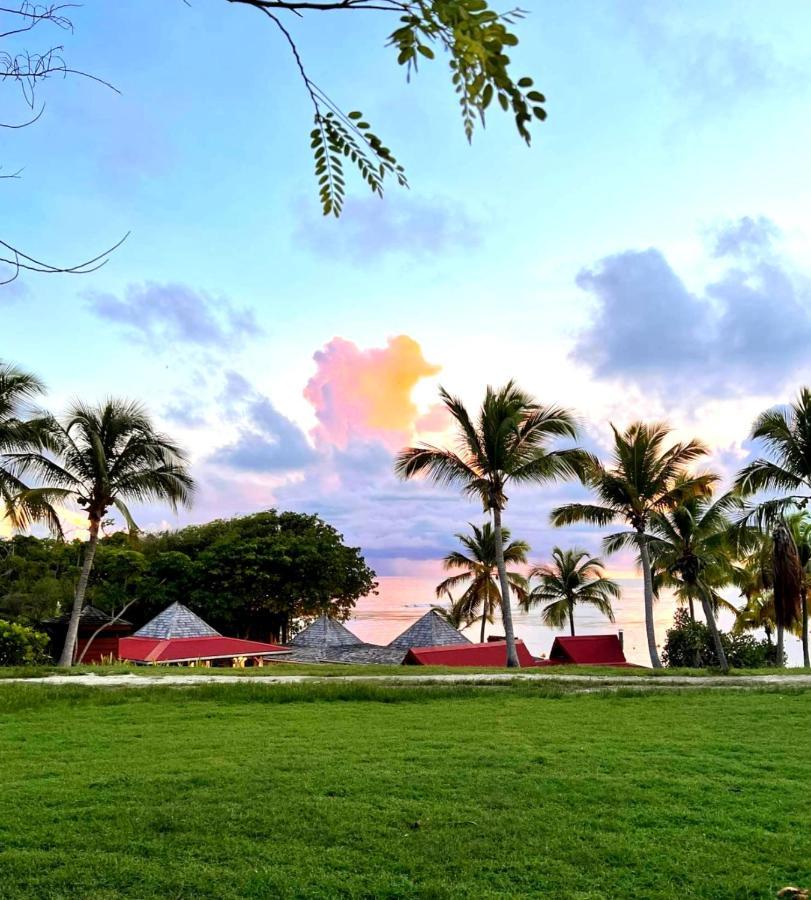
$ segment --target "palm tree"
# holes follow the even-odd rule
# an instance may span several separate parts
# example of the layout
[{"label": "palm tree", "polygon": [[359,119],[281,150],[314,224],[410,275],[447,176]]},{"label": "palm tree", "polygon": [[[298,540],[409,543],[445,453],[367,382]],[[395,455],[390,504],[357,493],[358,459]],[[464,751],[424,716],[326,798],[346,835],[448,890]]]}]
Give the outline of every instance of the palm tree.
[{"label": "palm tree", "polygon": [[49,422],[47,417],[33,413],[27,407],[32,400],[44,392],[44,385],[38,378],[7,363],[0,363],[0,498],[6,514],[15,528],[24,527],[30,520],[29,510],[24,505],[14,501],[27,487],[15,473],[8,454],[40,450],[48,440]]},{"label": "palm tree", "polygon": [[604,527],[618,520],[626,522],[632,530],[607,537],[604,541],[605,552],[614,552],[624,546],[635,545],[638,550],[643,577],[646,632],[651,663],[654,668],[661,668],[656,642],[653,615],[653,601],[654,593],[647,530],[652,513],[671,509],[688,496],[708,493],[716,479],[716,475],[706,474],[687,476],[685,466],[707,453],[705,446],[699,442],[676,443],[665,450],[664,445],[671,430],[664,424],[647,424],[635,422],[622,433],[613,427],[615,445],[611,466],[607,467],[596,461],[586,470],[583,480],[594,492],[600,502],[596,504],[575,503],[562,506],[552,511],[552,523],[558,526],[584,522]]},{"label": "palm tree", "polygon": [[[765,456],[756,459],[741,470],[736,479],[736,486],[743,495],[750,496],[765,491],[779,494],[754,506],[743,521],[756,521],[762,529],[772,528],[775,619],[777,624],[779,656],[782,651],[784,630],[803,617],[801,594],[804,582],[803,567],[795,540],[785,518],[786,514],[797,509],[804,510],[811,497],[811,390],[804,386],[791,406],[769,409],[756,418],[749,438],[761,441],[765,448]],[[804,656],[807,661],[807,639],[804,643]]]},{"label": "palm tree", "polygon": [[535,606],[546,603],[541,615],[543,623],[552,627],[561,628],[569,621],[571,635],[575,637],[574,609],[577,604],[588,604],[593,606],[614,623],[612,600],[620,598],[620,589],[617,583],[605,577],[603,563],[599,558],[591,557],[587,551],[578,548],[563,550],[556,546],[552,551],[552,563],[534,567],[530,573],[530,578],[537,578],[541,581],[530,593],[522,605],[528,610]]},{"label": "palm tree", "polygon": [[488,387],[475,424],[462,402],[442,389],[439,396],[455,421],[458,447],[452,450],[424,444],[404,449],[397,457],[394,470],[404,479],[424,474],[436,484],[459,486],[465,495],[478,498],[486,511],[491,513],[500,588],[502,616],[507,646],[507,665],[514,668],[520,665],[516,651],[510,603],[510,587],[504,556],[502,513],[508,501],[505,491],[508,484],[543,483],[581,475],[590,457],[579,448],[550,450],[550,442],[557,438],[577,438],[578,428],[572,413],[560,407],[540,405],[511,381],[499,390]]},{"label": "palm tree", "polygon": [[731,509],[741,509],[741,500],[735,492],[729,492],[714,500],[708,496],[689,496],[672,508],[653,512],[649,520],[649,550],[654,568],[661,573],[664,584],[674,589],[679,599],[689,601],[691,612],[695,599],[701,603],[708,629],[712,638],[717,658],[722,671],[727,672],[729,668],[715,617],[718,607],[723,606],[736,613],[735,608],[719,594],[719,590],[732,582],[733,541],[730,532],[733,524],[728,515]]},{"label": "palm tree", "polygon": [[806,511],[802,510],[787,516],[786,520],[798,552],[799,561],[802,571],[802,577],[800,594],[801,608],[801,638],[803,654],[803,664],[805,668],[811,667],[811,660],[809,656],[809,623],[808,590],[811,585],[811,518]]},{"label": "palm tree", "polygon": [[116,400],[109,400],[97,407],[77,403],[69,411],[63,422],[53,422],[50,453],[33,451],[10,454],[17,474],[31,473],[42,486],[24,491],[20,498],[35,514],[51,504],[73,501],[86,511],[89,533],[64,646],[59,662],[61,666],[72,666],[80,615],[97,545],[101,521],[112,506],[119,510],[132,533],[138,529],[126,504],[130,502],[165,501],[175,510],[179,504],[189,505],[195,485],[187,470],[185,454],[170,438],[155,431],[146,411],[139,404]]},{"label": "palm tree", "polygon": [[[486,522],[481,528],[471,523],[472,535],[456,534],[457,538],[468,551],[468,555],[457,550],[444,557],[443,566],[446,570],[463,570],[458,574],[450,576],[437,585],[436,596],[451,596],[451,589],[466,584],[465,592],[453,604],[466,624],[471,624],[480,614],[481,624],[480,642],[484,642],[487,622],[493,623],[495,611],[501,605],[501,595],[497,583],[498,575],[495,536],[491,523]],[[525,564],[530,547],[525,541],[511,541],[510,529],[502,528],[502,539],[505,545],[503,552],[505,564]],[[518,572],[507,570],[507,577],[513,591],[519,600],[523,600],[527,593],[527,579]]]}]

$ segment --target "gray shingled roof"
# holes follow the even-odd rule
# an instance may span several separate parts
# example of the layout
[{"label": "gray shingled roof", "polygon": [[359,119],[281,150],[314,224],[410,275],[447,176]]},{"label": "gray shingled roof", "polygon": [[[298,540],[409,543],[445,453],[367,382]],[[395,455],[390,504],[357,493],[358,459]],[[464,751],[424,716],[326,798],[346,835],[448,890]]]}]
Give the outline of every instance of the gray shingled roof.
[{"label": "gray shingled roof", "polygon": [[382,647],[375,645],[360,643],[350,645],[326,647],[300,647],[292,646],[290,655],[284,657],[284,662],[325,663],[363,665],[378,664],[401,665],[407,651],[401,648]]},{"label": "gray shingled roof", "polygon": [[468,639],[452,626],[440,615],[432,609],[389,643],[388,647],[407,650],[413,647],[422,647],[441,646],[471,643]]},{"label": "gray shingled roof", "polygon": [[344,626],[323,614],[300,632],[294,636],[290,643],[294,647],[324,648],[337,647],[345,647],[364,644],[361,640]]},{"label": "gray shingled roof", "polygon": [[145,637],[163,639],[217,636],[221,636],[218,632],[185,606],[176,601],[165,609],[139,630],[135,632],[134,637]]}]

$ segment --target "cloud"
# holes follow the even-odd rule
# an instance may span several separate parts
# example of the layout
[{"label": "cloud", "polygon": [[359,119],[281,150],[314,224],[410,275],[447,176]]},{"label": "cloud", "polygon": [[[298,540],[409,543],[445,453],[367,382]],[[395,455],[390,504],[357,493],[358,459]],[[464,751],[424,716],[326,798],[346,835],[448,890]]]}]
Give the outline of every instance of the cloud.
[{"label": "cloud", "polygon": [[762,216],[755,218],[745,216],[735,221],[729,222],[717,229],[714,235],[713,255],[717,258],[723,258],[727,257],[740,258],[770,252],[773,247],[773,242],[780,235],[780,231],[772,221]]},{"label": "cloud", "polygon": [[252,310],[236,307],[226,298],[213,296],[181,284],[160,284],[148,282],[141,285],[134,284],[128,285],[122,298],[110,293],[89,291],[84,294],[90,309],[97,317],[120,325],[129,336],[152,345],[156,343],[167,344],[180,342],[209,348],[230,349],[240,345],[244,340],[262,334]]},{"label": "cloud", "polygon": [[[23,281],[16,277],[15,280],[0,285],[0,302],[14,302],[31,297],[31,291],[28,285]],[[0,281],[3,281],[13,276],[15,271],[10,267],[0,266]]]},{"label": "cloud", "polygon": [[648,5],[629,0],[618,0],[615,4],[622,17],[622,22],[636,42],[645,58],[674,91],[698,106],[707,109],[729,108],[750,98],[791,84],[797,74],[778,58],[772,46],[761,39],[743,31],[739,22],[714,29],[710,26],[696,27],[695,22],[707,22],[706,16],[697,15],[678,3]]},{"label": "cloud", "polygon": [[481,229],[460,206],[450,201],[388,196],[384,198],[347,199],[339,222],[329,217],[303,217],[297,231],[297,239],[318,255],[360,262],[366,262],[389,255],[400,254],[421,258],[444,255],[455,250],[471,249],[481,243]]},{"label": "cloud", "polygon": [[412,391],[420,380],[437,374],[441,367],[426,362],[418,342],[405,335],[389,338],[386,347],[361,350],[352,342],[336,337],[314,356],[318,369],[306,386],[304,394],[315,410],[318,421],[315,438],[345,448],[350,441],[372,438],[391,448],[398,449],[411,437],[419,412],[412,398]]},{"label": "cloud", "polygon": [[808,280],[767,250],[776,230],[768,220],[743,219],[720,230],[716,236],[715,256],[732,257],[725,272],[699,292],[690,291],[659,250],[627,251],[606,258],[578,275],[577,284],[597,299],[597,309],[589,326],[579,336],[572,355],[599,376],[637,384],[642,388],[664,391],[676,386],[686,394],[732,394],[774,386],[796,373],[808,360],[807,348],[811,339],[811,287]]},{"label": "cloud", "polygon": [[210,461],[236,470],[263,473],[289,472],[306,468],[317,460],[317,454],[298,425],[276,410],[268,398],[254,394],[246,405],[242,417],[245,421],[235,442],[216,451],[210,456]]}]

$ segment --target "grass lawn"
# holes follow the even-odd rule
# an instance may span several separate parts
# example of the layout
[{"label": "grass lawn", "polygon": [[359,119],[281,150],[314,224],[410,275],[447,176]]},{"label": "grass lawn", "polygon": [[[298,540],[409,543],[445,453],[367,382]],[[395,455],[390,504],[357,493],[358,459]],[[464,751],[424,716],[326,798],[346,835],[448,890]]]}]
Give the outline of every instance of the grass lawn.
[{"label": "grass lawn", "polygon": [[492,687],[437,687],[332,684],[274,687],[246,684],[92,690],[75,686],[7,685],[0,687],[0,895],[4,898],[396,897],[707,898],[772,898],[784,884],[811,885],[811,755],[808,751],[811,691],[791,689],[653,694],[574,694],[547,684]]},{"label": "grass lawn", "polygon": [[[321,677],[356,675],[371,677],[380,675],[417,676],[445,674],[503,673],[510,671],[502,667],[474,667],[371,665],[292,663],[277,662],[261,668],[212,668],[158,665],[139,666],[122,663],[107,665],[83,665],[65,669],[53,665],[37,666],[0,667],[0,680],[7,678],[32,678],[50,675],[68,675],[91,674],[103,675],[130,674],[152,677],[170,675],[174,676],[225,675],[245,677],[284,675],[313,675]],[[673,668],[658,669],[576,665],[563,665],[520,669],[520,674],[537,676],[563,674],[633,677],[718,676],[722,673],[717,669]],[[761,675],[810,675],[811,669],[798,667],[790,668],[769,668],[760,669],[732,669],[727,677]]]}]

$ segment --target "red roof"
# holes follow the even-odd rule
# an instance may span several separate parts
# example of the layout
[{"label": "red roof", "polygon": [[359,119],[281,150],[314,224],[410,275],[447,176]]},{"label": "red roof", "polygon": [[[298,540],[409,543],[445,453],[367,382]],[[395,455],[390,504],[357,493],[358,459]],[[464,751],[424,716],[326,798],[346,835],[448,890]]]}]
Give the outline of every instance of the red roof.
[{"label": "red roof", "polygon": [[555,638],[549,657],[543,664],[548,665],[568,664],[597,665],[628,666],[620,641],[616,635],[589,635],[587,636],[563,637]]},{"label": "red roof", "polygon": [[[434,665],[464,667],[506,667],[506,642],[501,641],[475,644],[452,645],[417,648],[410,648],[403,661],[404,665]],[[536,665],[536,661],[522,640],[516,640],[516,650],[522,667],[530,667]]]},{"label": "red roof", "polygon": [[289,649],[278,645],[240,639],[217,636],[180,638],[163,639],[143,637],[129,637],[120,639],[118,645],[118,655],[120,659],[140,662],[162,663],[230,658],[241,656],[263,656],[280,653],[290,653]]}]

